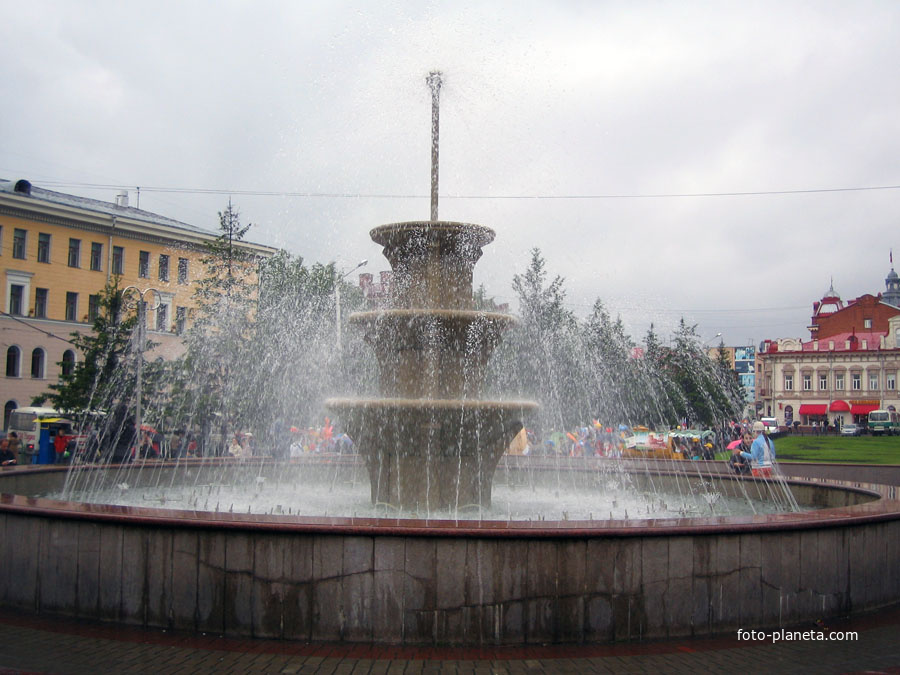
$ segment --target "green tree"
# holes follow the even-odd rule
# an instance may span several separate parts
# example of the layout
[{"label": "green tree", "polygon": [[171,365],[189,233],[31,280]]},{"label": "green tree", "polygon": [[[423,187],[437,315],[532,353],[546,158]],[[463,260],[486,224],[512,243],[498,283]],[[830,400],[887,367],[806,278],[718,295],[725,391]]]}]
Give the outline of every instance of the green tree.
[{"label": "green tree", "polygon": [[184,356],[172,368],[175,375],[168,412],[178,424],[191,423],[208,432],[218,426],[244,427],[255,406],[249,368],[259,356],[254,347],[254,313],[257,288],[256,261],[251,252],[241,243],[252,225],[241,226],[238,210],[229,202],[226,210],[219,213],[220,231],[218,237],[207,245],[206,253],[201,260],[205,273],[195,284],[192,323],[185,336],[186,350]]},{"label": "green tree", "polygon": [[[371,351],[362,344],[361,335],[347,326],[347,316],[362,303],[361,291],[355,286],[339,279],[333,264],[304,266],[302,258],[282,252],[260,263],[255,347],[264,358],[258,360],[255,389],[266,403],[259,407],[258,429],[269,429],[275,422],[312,423],[322,411],[324,398],[342,391],[349,383],[371,382],[374,365]],[[343,349],[339,355],[336,342],[334,283],[341,283],[343,338]]]},{"label": "green tree", "polygon": [[673,402],[681,397],[677,387],[669,376],[670,370],[669,366],[672,350],[662,343],[652,322],[644,338],[644,354],[637,366],[637,373],[644,396],[641,414],[646,424],[653,426],[672,426],[678,422],[678,412]]},{"label": "green tree", "polygon": [[675,405],[680,419],[686,420],[689,425],[715,426],[725,419],[736,415],[740,405],[729,389],[725,375],[714,360],[707,355],[696,331],[696,325],[688,325],[682,317],[674,336],[674,345],[668,362],[669,374],[677,388]]},{"label": "green tree", "polygon": [[629,424],[646,423],[646,419],[634,418],[638,412],[636,403],[641,397],[631,355],[634,344],[626,332],[620,317],[613,322],[601,300],[597,299],[583,329],[585,362],[584,371],[590,386],[588,395],[591,400],[590,409],[592,416],[608,423],[628,422]]},{"label": "green tree", "polygon": [[82,356],[70,370],[64,362],[59,363],[62,374],[57,383],[49,385],[49,391],[32,399],[33,406],[48,403],[53,407],[67,414],[96,409],[109,409],[116,400],[130,400],[134,388],[133,371],[126,367],[128,353],[136,320],[135,312],[127,313],[124,306],[123,296],[116,279],[106,285],[100,294],[99,310],[89,333],[72,332],[69,340]]},{"label": "green tree", "polygon": [[580,376],[578,354],[579,332],[576,318],[564,305],[565,298],[564,281],[559,275],[549,282],[545,261],[538,248],[531,250],[531,262],[524,274],[514,274],[512,285],[519,302],[520,323],[507,333],[496,350],[491,363],[491,382],[507,395],[512,391],[535,398],[542,405],[536,422],[541,427],[561,429],[583,421],[586,412],[583,380]]}]

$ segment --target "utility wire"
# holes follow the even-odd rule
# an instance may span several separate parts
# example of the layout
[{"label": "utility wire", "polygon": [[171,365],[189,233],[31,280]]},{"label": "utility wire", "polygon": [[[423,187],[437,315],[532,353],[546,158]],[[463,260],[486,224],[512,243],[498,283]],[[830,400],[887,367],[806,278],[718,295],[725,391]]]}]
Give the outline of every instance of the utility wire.
[{"label": "utility wire", "polygon": [[[597,194],[566,194],[562,195],[532,194],[487,195],[479,194],[442,194],[441,199],[500,200],[584,200],[686,198],[785,195],[833,193],[892,190],[900,190],[900,185],[885,185],[883,186],[871,186],[785,190],[673,193]],[[119,184],[80,183],[57,181],[42,181],[43,185],[65,188],[108,189],[135,189],[142,192],[165,193],[287,197],[304,198],[387,199],[429,199],[429,194],[401,194],[334,192],[314,192],[225,189],[215,188],[195,188],[152,186],[134,186]]]}]

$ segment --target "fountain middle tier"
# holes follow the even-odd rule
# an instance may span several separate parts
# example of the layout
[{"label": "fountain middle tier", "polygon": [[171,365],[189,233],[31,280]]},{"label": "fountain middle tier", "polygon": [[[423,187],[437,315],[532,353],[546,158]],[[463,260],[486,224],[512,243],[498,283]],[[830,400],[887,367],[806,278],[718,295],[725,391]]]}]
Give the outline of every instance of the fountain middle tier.
[{"label": "fountain middle tier", "polygon": [[522,430],[524,415],[538,407],[533,401],[490,401],[461,399],[373,398],[369,399],[328,399],[326,406],[339,416],[365,460],[369,476],[372,502],[390,504],[409,510],[424,512],[446,509],[457,509],[473,505],[490,506],[492,479],[498,462],[511,441]]},{"label": "fountain middle tier", "polygon": [[487,362],[503,331],[516,322],[515,317],[506,314],[466,310],[430,309],[392,309],[357,313],[350,316],[350,322],[363,328],[365,339],[374,350],[379,369],[380,390],[387,395],[403,398],[419,398],[448,399],[477,397],[482,387]]}]

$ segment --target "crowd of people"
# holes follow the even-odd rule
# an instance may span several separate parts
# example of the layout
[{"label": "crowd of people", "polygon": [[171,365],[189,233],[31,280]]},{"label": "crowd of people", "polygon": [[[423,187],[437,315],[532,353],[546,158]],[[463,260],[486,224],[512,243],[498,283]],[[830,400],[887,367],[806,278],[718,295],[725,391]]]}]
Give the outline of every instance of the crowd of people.
[{"label": "crowd of people", "polygon": [[[82,461],[91,462],[106,459],[118,463],[142,459],[176,459],[206,457],[229,457],[239,459],[267,456],[282,459],[296,459],[309,454],[348,454],[357,452],[348,434],[337,433],[329,417],[320,427],[300,428],[279,423],[273,426],[266,442],[258,444],[253,432],[241,431],[200,434],[180,428],[166,434],[144,424],[136,433],[132,420],[126,417],[119,421],[122,432],[114,436],[113,442],[103,443],[97,430],[89,430],[79,438],[75,452],[76,436],[58,433],[52,438],[57,462],[65,462],[77,455]],[[775,446],[763,422],[733,421],[721,428],[719,435],[713,429],[691,430],[681,426],[669,431],[655,434],[644,427],[607,426],[594,419],[591,425],[578,427],[566,432],[554,431],[539,439],[533,431],[524,429],[510,446],[509,454],[554,456],[619,458],[653,448],[666,450],[668,457],[691,460],[713,460],[717,451],[732,450],[728,463],[735,474],[771,475],[775,454]],[[19,463],[21,443],[14,431],[0,440],[0,467]]]}]

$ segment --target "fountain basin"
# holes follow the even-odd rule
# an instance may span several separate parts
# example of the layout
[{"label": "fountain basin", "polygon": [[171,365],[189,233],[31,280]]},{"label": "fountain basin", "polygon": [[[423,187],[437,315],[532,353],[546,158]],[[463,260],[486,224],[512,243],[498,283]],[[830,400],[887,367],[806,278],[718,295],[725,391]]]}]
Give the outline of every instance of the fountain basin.
[{"label": "fountain basin", "polygon": [[[65,468],[0,470],[0,532],[6,561],[0,574],[0,603],[25,611],[233,636],[388,643],[473,645],[600,642],[712,634],[743,628],[778,627],[875,609],[900,600],[900,580],[895,563],[900,555],[900,508],[893,488],[791,482],[797,501],[828,506],[815,511],[774,515],[634,521],[553,522],[453,521],[272,516],[93,505],[49,500],[36,496],[63,487]],[[163,486],[185,475],[182,466],[152,465],[131,475]],[[763,481],[707,475],[725,490],[739,484],[765,486]],[[116,480],[116,469],[81,469],[109,473]],[[274,473],[286,465],[269,464]],[[238,470],[257,471],[251,463]]]},{"label": "fountain basin", "polygon": [[359,448],[368,469],[372,501],[423,510],[443,509],[452,506],[491,505],[491,484],[498,461],[514,438],[522,429],[524,415],[538,406],[532,401],[484,401],[478,400],[381,398],[377,399],[329,399],[325,405],[338,416]]}]

